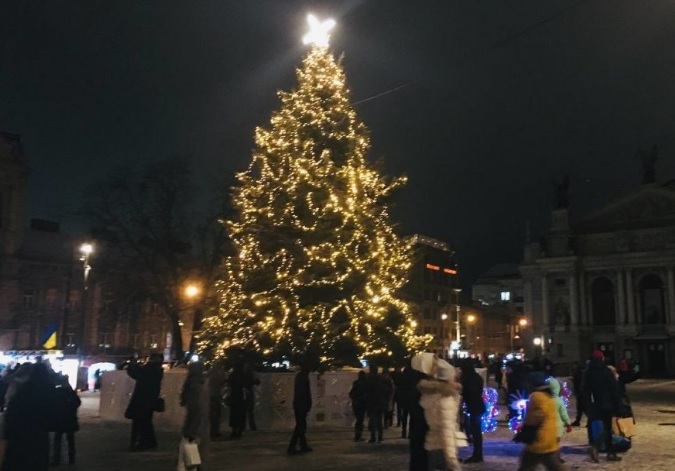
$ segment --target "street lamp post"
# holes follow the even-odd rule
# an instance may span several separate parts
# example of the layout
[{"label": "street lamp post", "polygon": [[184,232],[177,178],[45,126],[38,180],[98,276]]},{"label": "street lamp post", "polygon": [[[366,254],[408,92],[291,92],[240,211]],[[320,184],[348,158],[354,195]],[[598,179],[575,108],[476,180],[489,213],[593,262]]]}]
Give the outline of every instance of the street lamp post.
[{"label": "street lamp post", "polygon": [[[194,309],[193,316],[192,329],[190,337],[189,351],[190,359],[195,351],[195,336],[196,332],[200,330],[201,326],[201,314],[198,309]],[[194,302],[201,293],[201,289],[197,284],[191,283],[185,286],[184,295],[186,299],[190,302]]]},{"label": "street lamp post", "polygon": [[79,321],[78,336],[78,346],[77,351],[80,362],[82,362],[84,354],[85,326],[85,320],[87,311],[88,293],[88,280],[91,267],[89,260],[94,248],[91,243],[84,243],[79,247],[80,255],[80,260],[83,264],[83,287],[81,303],[81,313]]},{"label": "street lamp post", "polygon": [[461,317],[460,310],[459,295],[462,289],[458,288],[454,288],[453,290],[455,294],[456,300],[455,298],[456,304],[455,302],[456,310],[456,336],[455,340],[459,343],[461,340],[461,332],[460,321]]},{"label": "street lamp post", "polygon": [[448,336],[445,329],[445,325],[448,318],[448,316],[446,313],[442,313],[441,316],[441,337],[443,352],[443,357],[447,359],[448,357],[448,349],[449,347],[450,346],[446,345],[447,338]]}]

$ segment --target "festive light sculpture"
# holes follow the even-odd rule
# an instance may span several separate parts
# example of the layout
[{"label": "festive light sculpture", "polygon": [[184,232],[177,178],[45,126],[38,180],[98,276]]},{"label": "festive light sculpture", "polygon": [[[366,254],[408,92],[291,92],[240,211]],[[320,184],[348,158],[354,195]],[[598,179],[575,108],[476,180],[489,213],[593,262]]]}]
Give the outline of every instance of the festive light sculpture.
[{"label": "festive light sculpture", "polygon": [[[482,395],[483,402],[484,402],[486,411],[481,418],[481,429],[483,433],[489,433],[494,432],[497,428],[500,409],[497,404],[498,402],[498,392],[493,388],[484,388]],[[466,408],[466,404],[464,404],[463,409],[466,416],[470,419],[471,415]]]},{"label": "festive light sculpture", "polygon": [[[514,410],[516,414],[510,420],[509,418],[508,426],[511,431],[515,433],[519,430],[523,423],[526,415],[529,399],[525,391],[517,391],[519,392],[510,395],[510,409]],[[569,401],[572,393],[566,381],[562,381],[561,384],[560,396],[566,408],[569,408]],[[550,382],[554,377],[548,377],[545,382]]]}]

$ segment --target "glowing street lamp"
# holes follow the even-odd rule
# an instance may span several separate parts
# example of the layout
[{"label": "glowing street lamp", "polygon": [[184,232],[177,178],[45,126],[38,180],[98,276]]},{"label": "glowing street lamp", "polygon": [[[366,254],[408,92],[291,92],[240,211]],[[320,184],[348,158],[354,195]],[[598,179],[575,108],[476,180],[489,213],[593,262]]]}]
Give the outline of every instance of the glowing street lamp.
[{"label": "glowing street lamp", "polygon": [[189,299],[193,299],[197,297],[200,293],[201,292],[200,287],[194,284],[190,284],[185,287],[184,292],[185,297]]},{"label": "glowing street lamp", "polygon": [[541,346],[542,342],[541,338],[539,337],[535,337],[533,340],[534,345],[538,347]]},{"label": "glowing street lamp", "polygon": [[333,19],[328,19],[324,21],[319,21],[316,16],[309,14],[307,20],[309,24],[310,30],[303,38],[303,43],[306,45],[311,44],[320,47],[327,48],[329,44],[330,35],[329,33],[336,23]]},{"label": "glowing street lamp", "polygon": [[467,321],[469,324],[473,324],[475,321],[476,323],[477,317],[473,314],[469,314],[467,317]]},{"label": "glowing street lamp", "polygon": [[521,318],[518,322],[521,328],[522,327],[526,327],[528,324],[528,322],[526,318]]}]

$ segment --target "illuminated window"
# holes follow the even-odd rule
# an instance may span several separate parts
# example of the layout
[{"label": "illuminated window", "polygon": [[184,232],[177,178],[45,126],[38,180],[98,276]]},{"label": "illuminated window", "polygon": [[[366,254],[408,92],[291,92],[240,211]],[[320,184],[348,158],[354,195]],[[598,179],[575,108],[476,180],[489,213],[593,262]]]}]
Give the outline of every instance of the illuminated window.
[{"label": "illuminated window", "polygon": [[510,301],[511,297],[511,295],[510,291],[502,291],[501,294],[501,301]]}]

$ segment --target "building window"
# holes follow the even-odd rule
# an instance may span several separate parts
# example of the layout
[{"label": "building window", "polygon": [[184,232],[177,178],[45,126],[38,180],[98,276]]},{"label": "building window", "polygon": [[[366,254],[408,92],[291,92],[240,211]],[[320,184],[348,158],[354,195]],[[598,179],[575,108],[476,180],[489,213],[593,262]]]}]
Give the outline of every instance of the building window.
[{"label": "building window", "polygon": [[510,301],[511,297],[511,295],[510,291],[502,291],[501,294],[501,301],[505,302]]},{"label": "building window", "polygon": [[430,309],[428,308],[424,308],[424,313],[423,315],[424,319],[430,319]]},{"label": "building window", "polygon": [[34,304],[34,290],[32,289],[26,289],[24,292],[22,299],[23,305],[23,307],[28,308],[32,308]]},{"label": "building window", "polygon": [[614,292],[614,285],[607,277],[600,277],[593,281],[591,288],[591,297],[593,313],[593,323],[597,326],[610,326],[616,324],[616,310]]},{"label": "building window", "polygon": [[555,281],[555,285],[561,287],[565,286],[566,283],[564,278],[557,278]]},{"label": "building window", "polygon": [[559,357],[563,357],[564,355],[564,345],[561,343],[557,343],[557,356]]},{"label": "building window", "polygon": [[663,283],[660,277],[651,273],[641,279],[639,285],[640,295],[641,317],[642,324],[654,325],[659,324],[665,324],[665,315],[664,302]]}]

